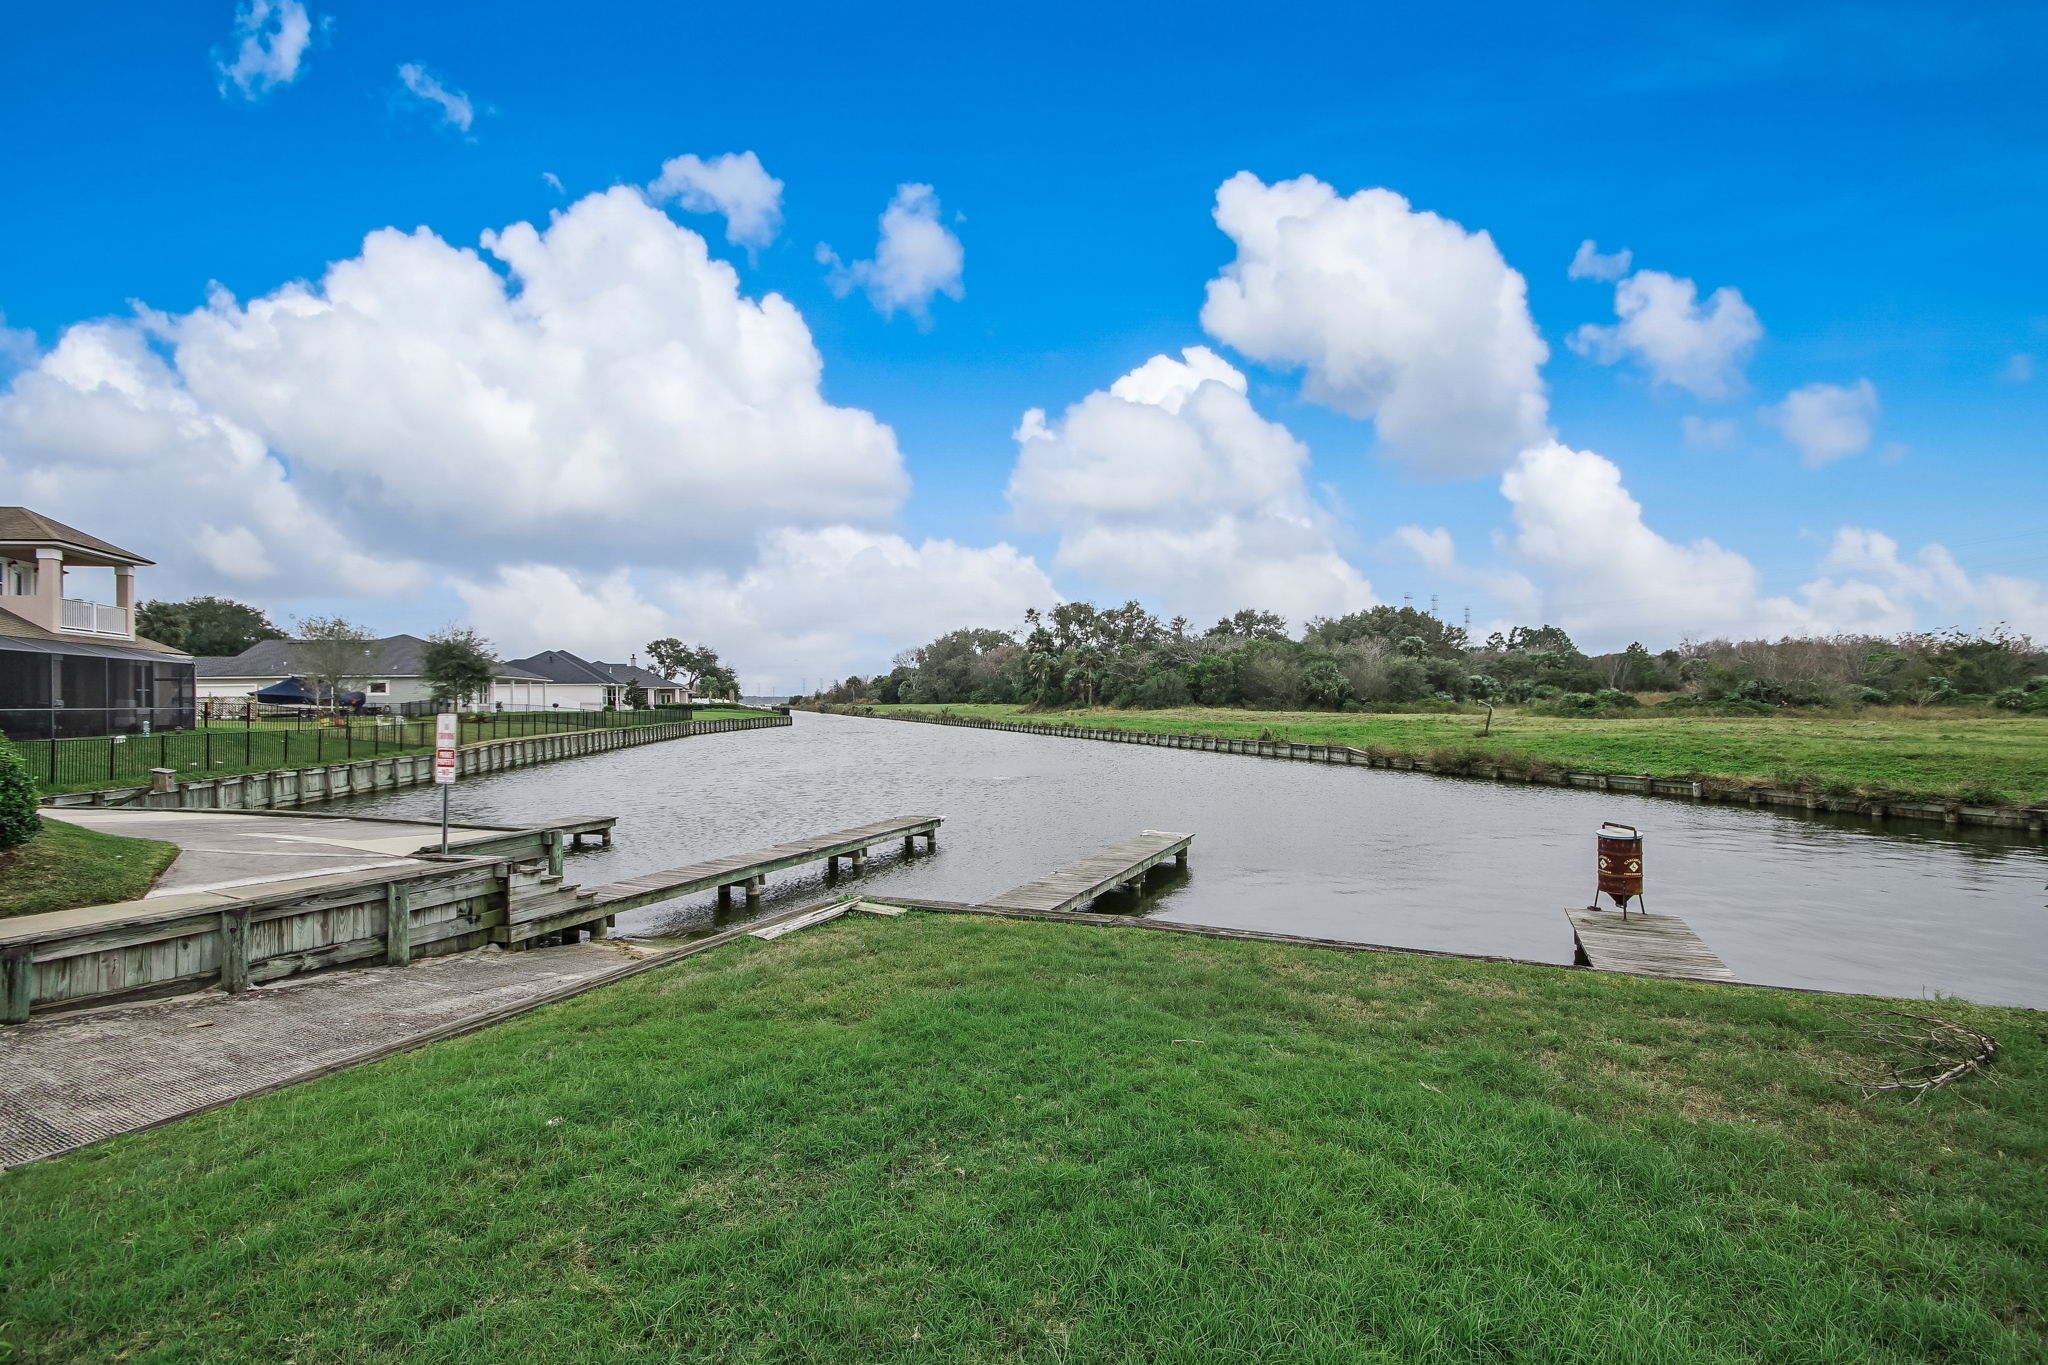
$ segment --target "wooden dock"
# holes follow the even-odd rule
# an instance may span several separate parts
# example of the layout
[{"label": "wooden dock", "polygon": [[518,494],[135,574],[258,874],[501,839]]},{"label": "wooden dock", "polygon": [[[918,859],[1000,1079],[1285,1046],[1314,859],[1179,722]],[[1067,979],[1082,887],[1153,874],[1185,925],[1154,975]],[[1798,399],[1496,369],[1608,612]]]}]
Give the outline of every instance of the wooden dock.
[{"label": "wooden dock", "polygon": [[1732,971],[1680,918],[1667,914],[1630,914],[1625,922],[1619,911],[1573,908],[1567,910],[1576,942],[1576,964],[1601,970],[1645,976],[1735,981]]},{"label": "wooden dock", "polygon": [[823,860],[834,871],[842,857],[850,860],[856,872],[864,868],[870,848],[900,838],[907,854],[920,836],[933,849],[941,816],[900,817],[642,876],[595,888],[589,893],[592,916],[606,918],[629,909],[716,888],[724,899],[735,888],[742,890],[750,904],[758,902],[767,873]]},{"label": "wooden dock", "polygon": [[990,908],[1067,913],[1116,888],[1140,881],[1147,871],[1170,858],[1185,866],[1192,834],[1147,830],[983,903]]}]

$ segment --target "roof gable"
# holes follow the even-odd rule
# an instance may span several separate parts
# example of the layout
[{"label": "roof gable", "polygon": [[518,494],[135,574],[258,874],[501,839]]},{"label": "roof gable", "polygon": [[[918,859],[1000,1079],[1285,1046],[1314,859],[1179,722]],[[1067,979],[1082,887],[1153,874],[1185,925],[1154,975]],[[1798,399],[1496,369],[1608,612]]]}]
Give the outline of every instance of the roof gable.
[{"label": "roof gable", "polygon": [[22,506],[0,506],[0,543],[38,543],[66,545],[108,557],[125,560],[138,565],[152,565],[152,561]]}]

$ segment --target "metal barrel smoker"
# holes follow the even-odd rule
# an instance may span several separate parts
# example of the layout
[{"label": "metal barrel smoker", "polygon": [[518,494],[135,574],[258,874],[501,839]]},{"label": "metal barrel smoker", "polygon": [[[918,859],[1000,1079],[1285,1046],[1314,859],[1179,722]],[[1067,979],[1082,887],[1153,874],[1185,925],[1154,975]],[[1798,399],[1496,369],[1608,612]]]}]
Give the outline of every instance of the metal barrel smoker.
[{"label": "metal barrel smoker", "polygon": [[1614,822],[1604,822],[1596,834],[1597,852],[1597,882],[1593,908],[1598,908],[1598,896],[1604,892],[1613,900],[1626,920],[1631,900],[1638,902],[1637,913],[1647,914],[1641,903],[1643,899],[1643,837],[1635,827]]}]

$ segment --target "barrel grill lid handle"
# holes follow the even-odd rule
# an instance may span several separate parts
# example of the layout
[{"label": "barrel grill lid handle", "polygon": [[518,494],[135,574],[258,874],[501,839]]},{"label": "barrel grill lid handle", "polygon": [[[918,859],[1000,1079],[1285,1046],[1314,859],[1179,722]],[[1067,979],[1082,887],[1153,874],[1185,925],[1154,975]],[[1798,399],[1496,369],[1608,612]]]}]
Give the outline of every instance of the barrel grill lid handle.
[{"label": "barrel grill lid handle", "polygon": [[1639,831],[1634,826],[1610,821],[1604,821],[1601,826],[1602,830],[1610,828],[1626,829],[1632,836],[1640,837]]}]

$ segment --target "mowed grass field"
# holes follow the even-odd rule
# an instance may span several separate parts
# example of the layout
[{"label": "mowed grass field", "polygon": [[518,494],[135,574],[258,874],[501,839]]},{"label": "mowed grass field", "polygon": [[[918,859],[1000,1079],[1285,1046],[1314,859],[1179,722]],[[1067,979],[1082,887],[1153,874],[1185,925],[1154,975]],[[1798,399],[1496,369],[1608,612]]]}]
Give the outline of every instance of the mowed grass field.
[{"label": "mowed grass field", "polygon": [[[1658,713],[1612,719],[1550,717],[1502,707],[1494,719],[1491,738],[1480,739],[1483,715],[1268,712],[1205,708],[1028,712],[1019,706],[961,704],[943,708],[961,716],[1255,738],[1269,729],[1277,739],[1380,748],[1425,758],[1440,750],[1478,752],[1503,761],[1534,760],[1560,768],[1812,786],[1843,794],[2014,804],[2048,801],[2048,716],[1994,716],[1929,708],[1884,708],[1849,714],[1719,717]],[[930,706],[876,707],[878,711],[932,711]]]},{"label": "mowed grass field", "polygon": [[768,944],[746,939],[473,1035],[0,1176],[5,1337],[24,1361],[167,1362],[1274,1362],[1996,1362],[2041,1361],[2048,1346],[2048,1017],[2028,1011],[1922,1004],[1997,1034],[1996,1083],[1973,1078],[1914,1105],[1836,1083],[1861,1061],[1840,1031],[1861,1000],[1389,954],[1349,954],[1128,929],[915,914],[891,921],[854,916]]}]

